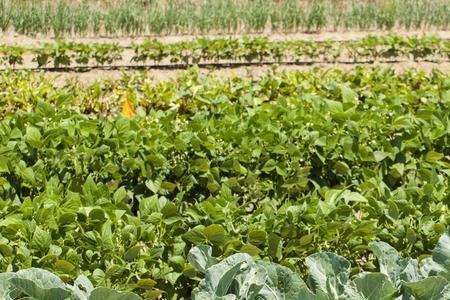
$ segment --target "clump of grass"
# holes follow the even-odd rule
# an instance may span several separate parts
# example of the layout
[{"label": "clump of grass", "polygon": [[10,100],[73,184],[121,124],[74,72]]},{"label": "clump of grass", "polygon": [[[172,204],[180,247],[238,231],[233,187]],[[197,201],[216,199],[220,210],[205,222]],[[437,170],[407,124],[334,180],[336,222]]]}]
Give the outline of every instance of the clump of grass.
[{"label": "clump of grass", "polygon": [[281,16],[281,20],[282,28],[284,32],[294,32],[298,30],[302,25],[304,21],[305,17],[304,13],[298,2],[294,0],[287,0],[281,7],[280,11],[282,12]]},{"label": "clump of grass", "polygon": [[6,31],[10,24],[11,20],[10,16],[10,12],[7,10],[9,9],[5,2],[7,2],[4,0],[0,0],[0,29],[2,32]]},{"label": "clump of grass", "polygon": [[307,14],[305,22],[306,31],[309,32],[316,31],[320,31],[326,24],[326,18],[325,5],[321,2],[314,2],[309,8],[307,12]]},{"label": "clump of grass", "polygon": [[52,17],[52,21],[51,21],[53,32],[56,37],[60,37],[67,33],[71,34],[75,18],[72,18],[72,11],[70,6],[63,0],[59,0],[56,6],[56,8]]},{"label": "clump of grass", "polygon": [[45,34],[52,34],[58,37],[70,35],[83,36],[92,34],[121,35],[182,34],[211,33],[241,33],[262,32],[269,30],[276,32],[311,32],[342,29],[357,30],[369,30],[376,29],[387,30],[395,28],[416,29],[434,28],[439,29],[450,29],[450,7],[447,0],[355,0],[351,1],[335,0],[206,0],[199,1],[189,0],[167,0],[163,2],[155,0],[110,0],[105,3],[92,0],[85,0],[81,3],[62,0],[52,2],[48,0],[0,0],[0,28],[2,32],[9,30],[28,35]]}]

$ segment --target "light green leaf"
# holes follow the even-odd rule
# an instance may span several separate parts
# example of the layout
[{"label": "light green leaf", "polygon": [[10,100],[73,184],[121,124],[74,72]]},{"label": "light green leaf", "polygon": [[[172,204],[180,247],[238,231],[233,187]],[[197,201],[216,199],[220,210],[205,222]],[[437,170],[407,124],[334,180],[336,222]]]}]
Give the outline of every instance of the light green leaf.
[{"label": "light green leaf", "polygon": [[432,163],[436,162],[442,159],[445,156],[441,153],[439,153],[434,151],[430,151],[426,153],[425,158],[426,161]]},{"label": "light green leaf", "polygon": [[190,167],[192,171],[192,172],[199,173],[204,173],[208,172],[210,164],[210,162],[206,159],[195,159],[195,160],[191,162]]},{"label": "light green leaf", "polygon": [[374,252],[375,255],[378,259],[380,267],[380,272],[388,276],[397,288],[399,288],[402,281],[407,282],[417,281],[419,278],[419,273],[418,264],[417,260],[413,259],[406,259],[402,258],[396,250],[391,246],[383,242],[374,242],[369,244],[369,249]]},{"label": "light green leaf", "polygon": [[375,160],[378,162],[382,161],[389,156],[389,153],[384,152],[380,151],[375,151],[373,152]]},{"label": "light green leaf", "polygon": [[269,159],[264,165],[261,170],[266,173],[270,173],[272,171],[276,168],[276,161],[272,159]]},{"label": "light green leaf", "polygon": [[441,277],[436,276],[432,276],[423,280],[415,282],[408,283],[404,283],[404,286],[410,289],[412,293],[416,300],[446,300],[450,299],[450,291],[449,282],[445,279]]},{"label": "light green leaf", "polygon": [[65,299],[70,296],[70,291],[66,287],[63,281],[58,278],[58,277],[47,271],[42,269],[27,269],[25,270],[21,270],[16,273],[17,277],[10,279],[11,284],[16,288],[20,290],[27,295],[34,298],[41,300],[61,300]]},{"label": "light green leaf", "polygon": [[121,292],[110,289],[109,288],[99,287],[100,288],[96,288],[92,291],[88,300],[141,300],[142,298],[137,295],[133,293],[127,292]]},{"label": "light green leaf", "polygon": [[0,155],[0,173],[3,172],[9,172],[9,165],[8,167],[9,159],[7,157]]},{"label": "light green leaf", "polygon": [[356,92],[346,85],[342,85],[341,87],[342,97],[344,103],[354,103],[358,101],[358,95]]},{"label": "light green leaf", "polygon": [[190,264],[196,268],[199,272],[205,273],[207,269],[218,262],[216,258],[212,257],[212,248],[209,246],[204,245],[200,245],[200,246],[195,247],[190,250],[187,258]]},{"label": "light green leaf", "polygon": [[306,258],[306,265],[310,268],[310,273],[308,277],[308,281],[311,288],[315,291],[321,291],[328,294],[331,298],[336,298],[344,292],[344,288],[349,279],[351,265],[349,261],[344,258],[333,253],[324,252],[311,255]]},{"label": "light green leaf", "polygon": [[[237,290],[237,293],[240,299],[244,299],[255,300],[261,299],[261,295],[262,289],[266,286],[267,274],[266,270],[261,266],[255,264],[251,264],[245,272],[246,273],[241,273],[235,278],[237,287],[235,290]],[[270,295],[272,297],[267,299],[277,299],[280,297],[276,297],[277,293],[272,289]]]},{"label": "light green leaf", "polygon": [[439,240],[432,253],[432,258],[434,262],[435,262],[446,269],[450,272],[449,265],[450,267],[450,235],[448,231],[446,233],[441,236]]},{"label": "light green leaf", "polygon": [[40,129],[38,129],[34,127],[27,127],[25,137],[27,142],[32,146],[36,148],[40,148],[42,144],[42,136],[39,130]]},{"label": "light green leaf", "polygon": [[35,249],[39,250],[40,251],[46,252],[50,246],[52,242],[52,240],[51,236],[48,232],[43,230],[38,226],[37,226],[34,232],[31,242],[31,246]]},{"label": "light green leaf", "polygon": [[360,300],[394,300],[397,290],[390,281],[389,277],[384,274],[380,273],[362,273],[357,275],[345,288],[345,299]]},{"label": "light green leaf", "polygon": [[14,287],[10,281],[11,278],[14,278],[18,276],[14,273],[10,272],[6,272],[4,273],[0,273],[0,299],[11,299],[9,295],[13,291]]},{"label": "light green leaf", "polygon": [[219,296],[219,297],[227,295],[230,287],[236,275],[241,272],[241,268],[244,264],[247,266],[253,263],[252,257],[247,254],[239,254],[241,253],[230,256],[221,262],[208,268],[205,275],[204,284],[206,290],[213,292],[215,296]]},{"label": "light green leaf", "polygon": [[336,101],[334,100],[324,99],[324,101],[326,104],[329,112],[332,113],[339,113],[344,111],[343,107],[342,102]]},{"label": "light green leaf", "polygon": [[142,249],[144,249],[144,245],[143,244],[139,244],[130,248],[126,251],[124,255],[124,259],[127,261],[132,261],[136,259],[139,255],[140,254]]},{"label": "light green leaf", "polygon": [[92,291],[94,290],[94,287],[90,280],[85,276],[84,275],[80,275],[74,282],[73,288],[73,292],[75,296],[79,298],[81,300],[87,299]]},{"label": "light green leaf", "polygon": [[226,232],[225,230],[221,225],[217,224],[212,224],[203,229],[203,233],[210,242],[220,244],[224,242],[226,237],[225,238]]},{"label": "light green leaf", "polygon": [[304,299],[313,300],[328,299],[323,296],[322,293],[314,294],[309,290],[306,284],[298,275],[287,268],[278,264],[267,262],[258,262],[258,264],[264,267],[267,272],[268,278],[268,282],[263,288],[260,293],[266,299]]}]

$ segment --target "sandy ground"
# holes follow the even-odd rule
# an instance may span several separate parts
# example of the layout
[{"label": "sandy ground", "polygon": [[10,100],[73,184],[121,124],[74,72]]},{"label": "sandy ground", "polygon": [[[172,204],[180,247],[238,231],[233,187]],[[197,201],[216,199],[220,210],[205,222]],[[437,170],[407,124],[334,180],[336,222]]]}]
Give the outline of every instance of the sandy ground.
[{"label": "sandy ground", "polygon": [[[110,67],[114,69],[123,68],[130,68],[128,69],[143,67],[148,68],[154,66],[166,66],[166,68],[160,67],[155,69],[170,69],[169,65],[178,68],[174,65],[182,66],[183,62],[172,63],[169,57],[157,62],[150,60],[144,63],[138,63],[131,61],[135,54],[133,49],[125,48],[121,54],[121,59],[113,62],[111,66],[110,65],[98,66],[92,58],[88,65],[80,65],[73,62],[73,64],[69,66],[61,66],[62,68],[67,67],[68,69],[73,68],[90,68],[97,69],[108,68]],[[299,64],[312,64],[316,65],[327,61],[326,57],[316,57],[313,61],[306,57],[292,57],[288,56],[284,57],[282,61],[287,62],[299,62]],[[33,54],[25,53],[23,56],[23,63],[14,67],[17,69],[29,69],[34,70],[38,68],[37,62],[32,60],[37,56]],[[354,64],[353,60],[350,53],[343,49],[340,56],[337,60],[335,64],[339,65]],[[214,61],[202,60],[199,64],[211,64],[213,65],[218,63],[223,64],[231,63],[232,64],[245,64],[245,61],[233,60],[226,60]],[[407,62],[413,59],[410,57],[400,56],[394,59],[399,62]],[[444,57],[436,57],[435,60],[441,62],[448,62],[449,60]],[[45,68],[50,69],[54,67],[53,61],[45,66]],[[6,66],[0,64],[0,71],[6,69]],[[364,63],[365,59],[361,59],[357,63]],[[264,60],[265,63],[270,63],[270,59],[268,60]]]},{"label": "sandy ground", "polygon": [[[257,78],[272,71],[274,66],[278,72],[310,69],[316,67],[333,68],[337,68],[345,70],[355,68],[357,64],[342,64],[316,63],[312,65],[290,65],[270,66],[268,65],[260,66],[225,68],[215,69],[201,69],[201,73],[215,75],[220,77],[227,78],[237,76],[249,78]],[[251,34],[246,36],[266,36],[273,40],[314,40],[318,41],[331,40],[342,41],[359,39],[365,37],[370,34],[383,35],[391,33],[386,31],[367,31],[363,32],[359,31],[341,31],[337,32],[326,32],[309,34],[303,33],[279,34]],[[121,75],[121,71],[116,71],[95,69],[85,72],[47,72],[47,76],[54,77],[56,81],[62,84],[68,80],[78,80],[83,83],[89,83],[101,79],[118,79]],[[124,46],[128,46],[133,42],[140,42],[151,37],[167,43],[188,40],[198,37],[193,35],[179,35],[177,36],[145,37],[134,37],[113,38],[105,37],[67,38],[67,40],[72,40],[85,43],[114,42]],[[444,72],[450,72],[450,62],[442,62],[438,63],[426,62],[422,62],[418,63],[409,61],[392,64],[388,63],[368,64],[369,67],[382,66],[391,67],[400,72],[410,68],[420,69],[429,72],[434,69]],[[45,36],[31,37],[9,33],[0,34],[0,44],[17,44],[25,46],[38,46],[46,42],[55,42],[53,38]],[[157,80],[169,80],[178,76],[184,70],[168,70],[154,69],[148,71],[149,76],[153,77]],[[395,34],[401,34],[406,36],[430,34],[434,34],[443,38],[450,39],[450,31],[431,31],[396,31]],[[133,49],[126,49],[123,54],[123,60],[113,65],[128,65],[130,59],[133,55]],[[24,65],[19,67],[30,68],[34,68],[38,65],[32,61],[32,56],[26,55]],[[225,37],[238,38],[243,35],[205,35],[201,37],[215,38],[216,37]],[[133,70],[128,70],[125,72],[140,72]]]},{"label": "sandy ground", "polygon": [[[370,34],[375,35],[385,35],[391,33],[388,31],[341,31],[337,32],[305,33],[289,33],[285,34],[275,33],[251,34],[244,34],[249,37],[266,36],[273,40],[314,40],[318,41],[333,40],[340,41],[360,39]],[[198,37],[213,38],[221,37],[238,38],[244,36],[243,34],[236,34],[232,35],[173,35],[167,36],[123,37],[118,38],[114,37],[80,37],[76,38],[68,37],[64,38],[65,40],[86,43],[99,43],[103,42],[112,43],[117,43],[123,46],[128,46],[133,42],[141,42],[147,39],[156,39],[160,41],[169,43],[174,42],[193,39]],[[40,36],[32,37],[21,35],[11,32],[0,34],[0,44],[15,44],[25,46],[38,46],[44,43],[55,42],[54,38],[47,36]],[[450,39],[450,31],[428,30],[426,31],[395,31],[395,33],[407,36],[418,35],[436,35],[442,38]]]},{"label": "sandy ground", "polygon": [[[222,78],[226,79],[238,76],[251,79],[256,79],[269,73],[275,72],[285,72],[306,70],[310,70],[316,67],[329,68],[338,68],[344,70],[350,70],[359,65],[352,64],[328,64],[319,64],[300,66],[285,65],[275,66],[259,66],[231,68],[209,69],[200,69],[201,73],[206,75],[210,74]],[[87,72],[46,72],[47,76],[55,79],[58,84],[63,84],[68,80],[76,80],[84,84],[88,84],[100,80],[111,79],[115,80],[120,78],[123,71],[92,70]],[[430,72],[434,69],[446,73],[450,73],[450,62],[440,63],[436,63],[422,62],[418,63],[412,62],[400,62],[402,63],[391,64],[387,63],[367,64],[368,68],[383,67],[394,68],[397,72],[401,72],[411,68],[418,70],[422,70],[426,72]],[[175,78],[186,70],[148,70],[148,76],[156,80],[167,81]],[[127,73],[135,73],[140,71],[132,71],[128,70]]]},{"label": "sandy ground", "polygon": [[[356,40],[365,37],[369,34],[385,35],[390,33],[386,31],[373,31],[369,32],[353,31],[343,32],[327,32],[312,34],[301,33],[283,34],[276,34],[264,35],[273,40],[314,40],[318,41],[331,40],[339,41],[350,40]],[[23,46],[36,47],[41,45],[46,42],[54,42],[55,40],[49,37],[31,37],[15,34],[10,32],[8,33],[0,34],[0,44],[15,44]],[[147,37],[141,37],[133,38],[129,37],[119,38],[93,38],[78,38],[73,40],[78,42],[89,43],[113,42],[125,47],[129,47],[132,42],[140,43]],[[404,31],[396,31],[396,33],[408,36],[415,35],[434,34],[443,38],[450,39],[450,31],[412,31],[408,32]],[[133,49],[127,48],[122,53],[122,60],[113,62],[114,66],[140,65],[131,62],[131,58],[135,55]],[[192,39],[196,37],[191,35],[185,35],[181,36],[166,36],[158,37],[158,40],[168,43]],[[33,69],[37,67],[37,63],[33,61],[34,55],[26,54],[23,56],[24,60],[23,65],[16,66],[19,68],[26,68]],[[235,35],[230,35],[226,37],[238,38],[243,36]],[[165,60],[160,64],[169,64],[170,60]],[[205,37],[219,37],[216,35],[202,36]],[[345,52],[342,60],[346,61],[351,59],[345,59]],[[52,68],[52,63],[47,66]],[[0,65],[0,70],[5,68]],[[150,60],[148,63],[153,64]],[[262,36],[260,35],[252,35],[255,36]]]}]

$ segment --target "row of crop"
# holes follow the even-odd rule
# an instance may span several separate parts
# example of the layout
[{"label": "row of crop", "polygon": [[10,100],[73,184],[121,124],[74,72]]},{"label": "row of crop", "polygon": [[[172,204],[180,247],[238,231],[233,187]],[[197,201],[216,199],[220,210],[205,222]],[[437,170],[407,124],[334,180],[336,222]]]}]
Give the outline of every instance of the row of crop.
[{"label": "row of crop", "polygon": [[0,62],[4,65],[14,67],[24,64],[24,56],[29,55],[33,56],[32,61],[36,63],[38,67],[43,67],[53,63],[54,68],[67,67],[74,64],[82,66],[94,62],[98,65],[111,64],[122,60],[122,54],[124,49],[115,44],[101,43],[86,44],[70,42],[45,43],[42,48],[36,49],[12,45],[0,45]]},{"label": "row of crop", "polygon": [[196,67],[183,72],[173,80],[165,81],[153,80],[151,71],[131,74],[124,73],[119,80],[98,80],[90,84],[73,82],[62,85],[42,72],[22,71],[6,71],[0,73],[0,115],[10,114],[20,110],[33,112],[39,100],[60,108],[67,108],[80,113],[108,116],[117,116],[126,98],[134,106],[138,115],[146,115],[152,110],[165,110],[178,107],[180,113],[190,115],[199,110],[203,110],[230,102],[242,102],[245,98],[248,106],[258,105],[268,101],[276,101],[282,97],[298,97],[305,93],[313,93],[332,99],[341,96],[341,91],[335,88],[335,84],[345,82],[362,93],[362,98],[410,98],[415,100],[447,97],[450,86],[446,75],[438,71],[427,73],[413,69],[395,75],[394,69],[378,67],[372,70],[360,65],[348,73],[337,69],[330,70],[317,67],[310,71],[269,74],[256,81],[236,77],[229,80],[220,79],[213,76],[203,76]]},{"label": "row of crop", "polygon": [[397,0],[336,2],[331,0],[311,1],[284,0],[280,1],[264,0],[253,1],[249,0],[238,1],[232,0],[206,0],[199,3],[188,1],[171,0],[161,3],[157,1],[114,1],[105,5],[99,5],[93,1],[86,1],[81,4],[63,0],[52,2],[40,0],[33,1],[9,0],[0,0],[0,31],[5,32],[12,30],[18,33],[34,36],[38,34],[52,34],[56,36],[80,36],[105,34],[111,36],[183,33],[195,34],[208,32],[219,33],[261,32],[269,30],[273,32],[289,32],[349,29],[358,30],[390,30],[394,28],[402,28],[407,30],[431,28],[448,29],[450,25],[450,11],[446,0]]},{"label": "row of crop", "polygon": [[[161,43],[155,40],[149,40],[139,44],[132,44],[133,53],[126,63],[157,63],[164,62],[169,63],[196,64],[204,62],[220,62],[227,61],[258,62],[271,61],[278,62],[321,61],[328,62],[347,61],[360,62],[376,60],[408,59],[419,60],[427,59],[446,60],[450,58],[450,41],[435,36],[411,37],[403,37],[396,34],[386,36],[369,36],[361,40],[338,42],[328,41],[324,42],[304,41],[270,41],[266,38],[222,39],[199,39],[168,44]],[[45,43],[42,48],[32,49],[20,46],[0,45],[0,61],[3,65],[15,67],[24,64],[25,55],[32,56],[32,61],[37,63],[37,67],[43,67],[53,64],[54,67],[83,66],[91,64],[102,65],[123,62],[123,53],[125,49],[115,44],[85,44],[72,42]]]},{"label": "row of crop", "polygon": [[[256,261],[247,253],[237,253],[221,261],[212,255],[212,247],[203,245],[193,248],[189,251],[188,260],[191,270],[204,277],[192,293],[192,300],[214,300],[226,297],[230,299],[292,299],[315,300],[349,300],[372,299],[394,300],[400,298],[407,300],[441,300],[450,298],[450,269],[448,263],[450,256],[450,237],[448,233],[442,235],[431,256],[421,260],[410,258],[403,258],[394,248],[383,242],[370,243],[369,248],[377,258],[380,272],[365,272],[352,274],[350,262],[341,256],[328,252],[317,253],[307,257],[305,261],[309,268],[307,284],[298,275],[288,268],[273,262]],[[43,269],[26,269],[15,272],[0,273],[0,295],[9,299],[43,299],[62,300],[66,299],[81,300],[111,299],[134,300],[142,299],[136,294],[128,292],[121,292],[106,288],[95,288],[87,277],[80,275],[72,285],[65,283],[55,275]],[[140,280],[140,287],[152,286],[153,280],[148,278]],[[151,300],[157,299],[162,294],[148,293],[145,298]]]},{"label": "row of crop", "polygon": [[206,39],[200,39],[168,45],[155,41],[147,41],[141,44],[132,44],[135,54],[131,60],[137,62],[159,62],[168,59],[172,62],[182,62],[188,64],[194,64],[206,61],[217,61],[225,60],[251,62],[273,61],[278,62],[286,61],[293,62],[318,60],[332,62],[345,60],[354,62],[372,60],[385,60],[402,58],[423,59],[432,58],[448,59],[450,55],[450,41],[442,39],[436,36],[408,37],[392,34],[385,36],[371,36],[355,41],[331,41],[319,42],[302,40],[292,41],[270,41],[266,38],[245,38],[241,40],[225,39],[210,40]]},{"label": "row of crop", "polygon": [[[187,259],[189,248],[204,244],[212,246],[214,255],[228,256],[237,252],[243,252],[279,263],[301,273],[306,269],[301,258],[316,252],[335,251],[351,260],[355,269],[372,270],[374,265],[367,258],[367,243],[382,239],[403,253],[418,255],[429,253],[448,224],[449,154],[449,77],[438,73],[428,75],[413,72],[397,75],[391,71],[359,69],[348,74],[338,71],[297,72],[263,79],[258,83],[240,79],[220,81],[194,73],[169,83],[156,85],[144,78],[124,79],[116,83],[132,96],[138,86],[149,91],[141,101],[151,107],[134,119],[91,117],[66,110],[78,98],[67,96],[65,88],[31,89],[24,100],[36,101],[32,112],[8,114],[0,121],[0,201],[2,217],[0,221],[0,267],[4,270],[38,267],[54,270],[70,281],[83,272],[97,284],[124,289],[143,289],[152,294],[164,292],[167,298],[188,297],[198,278]],[[144,287],[138,285],[141,279],[152,279]]]},{"label": "row of crop", "polygon": [[139,300],[143,299],[136,294],[129,292],[123,292],[114,290],[109,288],[101,287],[94,288],[93,284],[85,275],[79,275],[72,285],[64,282],[57,276],[46,270],[37,268],[18,270],[17,272],[8,272],[0,273],[0,294],[4,300],[32,299],[73,300],[90,300],[111,299],[134,300]]},{"label": "row of crop", "polygon": [[292,299],[315,300],[357,300],[366,299],[377,300],[381,299],[386,300],[402,299],[409,300],[438,300],[450,298],[450,268],[448,262],[450,258],[450,237],[448,233],[442,235],[431,256],[421,260],[409,258],[404,258],[391,246],[383,242],[370,243],[369,248],[377,258],[380,272],[364,272],[355,274],[351,267],[351,263],[346,259],[333,253],[317,253],[305,258],[305,262],[309,269],[306,283],[296,274],[287,268],[271,262],[263,261],[255,261],[251,256],[244,254],[235,254],[220,262],[212,255],[212,248],[203,246],[192,249],[188,257],[189,261],[200,272],[205,274],[205,278],[193,292],[193,300],[211,300],[229,297],[229,299]]}]

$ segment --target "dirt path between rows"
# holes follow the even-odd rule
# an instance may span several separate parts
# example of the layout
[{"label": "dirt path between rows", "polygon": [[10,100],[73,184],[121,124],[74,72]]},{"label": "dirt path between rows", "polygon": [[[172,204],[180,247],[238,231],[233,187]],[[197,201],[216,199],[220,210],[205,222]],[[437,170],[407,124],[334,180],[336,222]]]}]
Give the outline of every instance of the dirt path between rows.
[{"label": "dirt path between rows", "polygon": [[[128,46],[133,42],[137,43],[147,39],[156,39],[162,42],[170,43],[187,40],[191,40],[198,37],[211,38],[225,37],[228,38],[240,38],[244,36],[254,37],[265,36],[272,40],[313,40],[318,41],[333,40],[337,41],[354,40],[363,38],[370,34],[375,35],[385,35],[391,33],[399,34],[407,36],[420,35],[436,35],[445,39],[450,39],[450,31],[435,31],[431,30],[421,31],[408,31],[398,30],[394,32],[384,31],[342,31],[334,32],[308,33],[288,33],[284,34],[278,33],[246,34],[218,35],[180,35],[158,36],[122,37],[66,37],[62,40],[74,41],[84,43],[117,43],[122,46]],[[15,44],[25,46],[38,46],[44,43],[54,42],[56,39],[48,36],[41,36],[31,37],[10,32],[0,34],[0,44]]]},{"label": "dirt path between rows", "polygon": [[[200,73],[206,75],[210,74],[225,79],[232,78],[237,76],[256,80],[260,77],[273,72],[284,72],[310,70],[318,67],[332,69],[350,70],[362,64],[331,64],[324,63],[320,64],[297,66],[283,65],[242,67],[213,69],[200,69]],[[116,80],[120,78],[123,72],[132,73],[136,73],[141,71],[128,70],[126,71],[92,70],[87,72],[46,72],[46,75],[55,79],[57,83],[62,84],[69,80],[76,80],[84,84],[88,84],[99,80],[103,80],[107,79]],[[438,70],[446,73],[450,73],[450,62],[441,63],[421,62],[403,62],[394,64],[385,63],[363,64],[370,68],[380,67],[385,68],[392,68],[398,72],[402,72],[409,69],[421,70],[425,72],[430,72],[433,70]],[[172,80],[187,70],[148,70],[148,76],[159,81]]]}]

